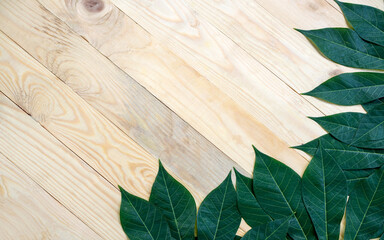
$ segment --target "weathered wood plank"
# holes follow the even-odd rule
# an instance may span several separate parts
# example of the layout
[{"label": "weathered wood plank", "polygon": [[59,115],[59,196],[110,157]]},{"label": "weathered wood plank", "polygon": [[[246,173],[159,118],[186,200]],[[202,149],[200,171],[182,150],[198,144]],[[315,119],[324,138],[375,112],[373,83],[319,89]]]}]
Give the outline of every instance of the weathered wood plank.
[{"label": "weathered wood plank", "polygon": [[119,221],[119,212],[120,196],[119,191],[115,188],[55,138],[27,114],[19,108],[1,93],[0,98],[0,151],[3,155],[12,160],[14,164],[44,189],[65,207],[104,239],[126,239]]},{"label": "weathered wood plank", "polygon": [[[271,15],[260,5],[251,0],[210,1],[208,0],[187,0],[188,7],[196,12],[201,21],[208,21],[256,59],[270,70],[283,81],[293,89],[298,92],[305,92],[313,88],[314,85],[318,85],[330,77],[332,77],[337,73],[351,70],[334,63],[330,61],[314,51],[313,47],[306,39],[304,42],[302,36],[292,28],[283,24],[283,20]],[[308,97],[307,99],[326,115],[337,113],[341,111],[362,111],[361,107],[343,107],[321,101],[315,98]],[[329,11],[333,10],[333,14],[340,15],[335,9],[325,3],[324,8],[330,8],[324,11]],[[290,8],[294,8],[296,4],[292,4]],[[289,10],[285,7],[285,11]]]},{"label": "weathered wood plank", "polygon": [[250,144],[254,144],[264,151],[270,153],[275,157],[286,159],[293,167],[302,163],[295,159],[302,159],[296,152],[288,148],[288,144],[278,136],[274,134],[223,92],[179,58],[162,45],[147,32],[108,1],[94,1],[95,5],[101,6],[98,11],[90,10],[86,1],[61,1],[39,0],[44,6],[67,24],[119,67],[126,72],[168,106],[216,146],[246,169],[252,169],[254,162],[254,154]]},{"label": "weathered wood plank", "polygon": [[194,129],[141,86],[97,51],[82,38],[73,32],[60,20],[35,1],[7,1],[0,1],[0,29],[10,37],[69,86],[92,106],[115,124],[135,141],[154,156],[161,158],[172,171],[181,178],[194,182],[194,188],[207,192],[219,183],[233,166],[241,167],[236,164]]},{"label": "weathered wood plank", "polygon": [[172,51],[193,67],[234,100],[277,135],[283,135],[285,140],[290,144],[308,140],[324,132],[305,117],[307,115],[321,115],[321,113],[277,78],[268,70],[211,25],[199,20],[182,2],[167,1],[157,1],[155,5],[144,1],[132,1],[112,0],[114,4],[158,39]]},{"label": "weathered wood plank", "polygon": [[0,239],[55,239],[59,240],[72,239],[103,239],[82,222],[74,215],[66,209],[53,198],[19,169],[0,153]]}]

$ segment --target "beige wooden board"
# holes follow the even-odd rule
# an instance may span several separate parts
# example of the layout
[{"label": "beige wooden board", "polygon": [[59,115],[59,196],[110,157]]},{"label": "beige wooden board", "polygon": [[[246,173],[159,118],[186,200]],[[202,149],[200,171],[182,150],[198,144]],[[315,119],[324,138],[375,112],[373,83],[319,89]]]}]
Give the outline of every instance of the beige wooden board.
[{"label": "beige wooden board", "polygon": [[[19,230],[27,223],[34,227],[19,239],[41,239],[43,235],[52,238],[63,231],[62,239],[125,239],[118,218],[120,198],[116,185],[120,184],[134,194],[147,198],[158,167],[157,159],[161,158],[168,170],[190,190],[198,202],[223,179],[231,168],[235,167],[249,175],[254,163],[252,144],[288,165],[301,174],[309,161],[309,156],[288,147],[307,142],[325,132],[305,116],[319,116],[345,111],[362,111],[361,107],[340,107],[301,95],[337,73],[355,70],[340,66],[323,58],[303,36],[292,28],[309,29],[340,26],[346,27],[345,20],[336,4],[330,0],[227,0],[223,1],[115,0],[1,0],[0,5],[0,143],[0,174],[10,180],[0,182],[0,190],[5,188],[14,195],[0,195],[0,207],[8,209],[6,217],[0,216],[0,231],[3,222],[20,223],[0,233],[0,239],[11,239],[10,234],[22,234]],[[383,0],[349,0],[356,3],[364,3],[383,9]],[[33,198],[30,205],[21,207],[27,197]],[[38,202],[46,202],[49,207],[42,209]],[[248,227],[243,223],[240,234]]]},{"label": "beige wooden board", "polygon": [[53,198],[38,185],[12,163],[12,160],[6,158],[0,152],[0,194],[1,198],[0,205],[0,227],[1,239],[72,239],[103,239],[99,236]]}]

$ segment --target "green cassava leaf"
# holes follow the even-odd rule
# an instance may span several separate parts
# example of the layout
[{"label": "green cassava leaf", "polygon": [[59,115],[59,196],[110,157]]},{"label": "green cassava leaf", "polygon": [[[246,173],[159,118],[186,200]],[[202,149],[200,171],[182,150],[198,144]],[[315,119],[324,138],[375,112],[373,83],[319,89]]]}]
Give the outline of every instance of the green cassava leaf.
[{"label": "green cassava leaf", "polygon": [[321,141],[322,146],[337,162],[342,169],[363,169],[374,168],[379,167],[384,164],[384,150],[375,150],[358,148],[344,143],[339,141],[330,135],[327,134],[320,137],[305,144],[299,146],[293,147],[303,151],[313,156],[317,149],[319,142]]},{"label": "green cassava leaf", "polygon": [[353,189],[357,182],[358,182],[363,179],[367,178],[375,172],[378,168],[374,168],[370,169],[366,169],[350,170],[344,170],[344,175],[346,176],[348,187],[348,193],[350,193]]},{"label": "green cassava leaf", "polygon": [[351,67],[369,69],[377,69],[384,70],[384,47],[369,43],[362,40],[356,32],[347,28],[326,28],[324,29],[306,31],[302,30],[297,30],[300,32],[312,41],[321,52],[327,57],[333,61],[340,64]]},{"label": "green cassava leaf", "polygon": [[233,240],[240,224],[241,219],[240,214],[237,208],[237,200],[236,193],[231,180],[231,174],[229,174],[225,180],[215,189],[207,195],[207,196],[203,201],[199,209],[197,218],[198,240]]},{"label": "green cassava leaf", "polygon": [[316,239],[313,227],[309,216],[305,208],[301,195],[301,179],[299,175],[287,166],[280,162],[262,153],[255,148],[256,159],[253,176],[253,186],[255,195],[261,207],[274,219],[278,219],[287,217],[293,215],[288,232],[291,237],[296,240],[307,239]]},{"label": "green cassava leaf", "polygon": [[196,204],[192,196],[186,188],[172,177],[165,169],[159,160],[159,170],[151,191],[149,202],[150,202],[161,210],[170,228],[172,237],[178,240],[193,240],[194,236],[195,224],[197,211],[196,208]]},{"label": "green cassava leaf", "polygon": [[264,224],[268,222],[272,221],[272,218],[263,210],[253,194],[253,180],[241,174],[235,169],[236,177],[236,190],[238,202],[238,208],[240,213],[242,217],[249,226],[254,227]]},{"label": "green cassava leaf", "polygon": [[289,222],[292,217],[291,216],[282,219],[278,219],[259,226],[253,228],[246,233],[242,239],[245,240],[280,240],[285,239],[286,236],[288,231],[289,226]]},{"label": "green cassava leaf", "polygon": [[360,122],[352,143],[351,144],[359,147],[372,148],[370,149],[379,148],[384,148],[384,105],[379,105],[374,108],[370,110],[367,114],[366,113]]},{"label": "green cassava leaf", "polygon": [[368,103],[362,104],[362,106],[366,112],[368,112],[374,108],[379,105],[384,104],[384,100],[382,97],[381,99],[377,99]]},{"label": "green cassava leaf", "polygon": [[343,217],[347,199],[347,182],[342,170],[338,165],[335,160],[328,152],[323,149],[321,142],[320,141],[318,149],[305,171],[302,180],[302,192],[304,203],[314,225],[319,240],[338,239],[340,231],[340,224]]},{"label": "green cassava leaf", "polygon": [[171,236],[170,229],[163,215],[157,207],[145,200],[126,192],[123,188],[119,186],[121,193],[122,198],[120,210],[120,220],[124,231],[128,237],[132,240],[171,240]]},{"label": "green cassava leaf", "polygon": [[361,37],[367,41],[380,45],[384,46],[384,12],[376,8],[364,5],[355,4],[347,3],[336,1],[340,7],[344,14],[348,22]]},{"label": "green cassava leaf", "polygon": [[345,73],[334,77],[328,80],[317,87],[311,91],[303,94],[319,98],[329,102],[341,105],[355,105],[360,104],[367,103],[380,98],[384,97],[384,74],[380,73],[360,72],[355,73]]},{"label": "green cassava leaf", "polygon": [[350,197],[347,205],[346,220],[345,239],[356,240],[365,240],[378,237],[383,233],[384,219],[384,166],[377,170],[371,176],[356,183],[354,188],[350,195]]},{"label": "green cassava leaf", "polygon": [[377,149],[384,149],[384,105],[378,105],[378,106],[369,111],[367,114],[347,112],[319,118],[311,118],[319,124],[334,137],[347,144],[362,148]]}]

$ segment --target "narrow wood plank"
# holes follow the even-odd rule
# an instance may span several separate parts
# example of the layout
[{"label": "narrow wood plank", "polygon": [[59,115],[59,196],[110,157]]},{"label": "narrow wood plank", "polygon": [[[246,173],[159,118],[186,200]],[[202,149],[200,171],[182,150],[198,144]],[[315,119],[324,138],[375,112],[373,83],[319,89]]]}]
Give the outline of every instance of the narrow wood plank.
[{"label": "narrow wood plank", "polygon": [[0,151],[3,155],[12,160],[14,164],[44,189],[65,207],[104,239],[127,239],[119,223],[119,212],[120,196],[119,191],[115,188],[49,133],[32,118],[19,108],[1,93],[0,98]]},{"label": "narrow wood plank", "polygon": [[97,11],[92,11],[86,1],[61,1],[39,0],[43,5],[67,24],[119,67],[130,75],[191,125],[232,159],[241,164],[244,168],[249,170],[253,168],[254,160],[254,154],[250,144],[258,146],[261,150],[270,153],[276,158],[290,160],[292,167],[300,164],[295,160],[300,158],[285,142],[263,125],[254,117],[245,111],[238,104],[182,60],[163,46],[147,32],[108,1],[94,2],[95,6],[103,6]]},{"label": "narrow wood plank", "polygon": [[[298,92],[306,92],[324,81],[338,73],[351,70],[328,60],[316,52],[311,44],[292,28],[286,26],[279,17],[275,17],[268,13],[261,5],[257,4],[252,0],[232,0],[228,1],[188,0],[187,2],[190,9],[194,10],[201,19],[209,22],[230,38],[237,44],[270,70],[284,82]],[[308,97],[307,99],[312,103],[320,110],[327,115],[337,113],[341,111],[362,111],[362,107],[343,107],[321,101],[315,98]],[[328,11],[332,10],[336,16],[340,14],[327,4],[323,7],[328,7]],[[285,7],[285,11],[289,11],[289,8]]]},{"label": "narrow wood plank", "polygon": [[207,192],[215,186],[222,180],[233,166],[241,167],[234,162],[194,129],[120,69],[99,53],[82,38],[70,30],[67,25],[48,11],[36,1],[9,1],[0,1],[0,29],[13,39],[33,56],[62,80],[91,105],[122,130],[141,146],[157,158],[161,158],[172,171],[179,177],[196,183],[195,188]]},{"label": "narrow wood plank", "polygon": [[70,239],[103,239],[61,205],[38,185],[34,182],[19,169],[0,153],[0,224],[0,239],[55,239],[59,240]]},{"label": "narrow wood plank", "polygon": [[177,55],[182,58],[255,117],[277,135],[283,135],[285,140],[290,144],[308,140],[324,132],[305,116],[307,115],[321,115],[321,113],[277,78],[268,70],[216,29],[205,22],[200,20],[187,8],[183,2],[165,1],[158,1],[154,4],[141,1],[132,1],[112,0],[115,5],[152,34]]}]

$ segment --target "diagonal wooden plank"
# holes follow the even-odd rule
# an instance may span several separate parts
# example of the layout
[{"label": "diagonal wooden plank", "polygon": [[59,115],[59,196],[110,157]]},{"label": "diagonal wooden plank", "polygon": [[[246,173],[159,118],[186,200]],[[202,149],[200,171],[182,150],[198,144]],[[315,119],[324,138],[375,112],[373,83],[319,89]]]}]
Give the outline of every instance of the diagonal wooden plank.
[{"label": "diagonal wooden plank", "polygon": [[[212,24],[271,71],[284,82],[297,92],[304,92],[312,88],[314,84],[318,85],[330,76],[337,72],[348,71],[349,69],[336,64],[326,59],[319,54],[315,55],[311,44],[303,40],[302,36],[292,28],[288,27],[277,17],[271,15],[260,5],[251,0],[240,0],[220,1],[198,0],[197,1],[187,0],[188,7],[197,13],[197,17]],[[314,98],[307,98],[310,102],[320,110],[327,115],[337,113],[341,111],[362,111],[362,107],[349,107],[347,108],[327,103]],[[336,15],[340,15],[337,11],[333,11]],[[326,4],[327,7],[334,10],[332,7]]]},{"label": "diagonal wooden plank", "polygon": [[62,80],[91,105],[115,124],[135,141],[154,156],[162,159],[177,176],[190,179],[198,183],[195,187],[207,191],[217,184],[233,166],[238,166],[224,154],[194,129],[126,74],[98,52],[79,36],[74,33],[61,21],[35,1],[7,1],[0,1],[0,29],[2,30],[33,56]]},{"label": "diagonal wooden plank", "polygon": [[193,12],[185,6],[184,2],[174,1],[158,1],[155,5],[144,1],[131,1],[113,0],[112,2],[125,13],[147,30],[173,52],[184,60],[255,117],[277,135],[283,135],[285,140],[290,144],[305,139],[310,139],[322,131],[304,116],[308,115],[321,115],[321,113],[281,81],[268,70],[216,29],[207,23],[196,18]]},{"label": "diagonal wooden plank", "polygon": [[0,153],[0,213],[0,238],[3,239],[89,239],[103,239],[92,230],[61,205],[37,184],[19,169],[10,162],[13,162]]},{"label": "diagonal wooden plank", "polygon": [[119,213],[120,196],[119,191],[70,151],[27,114],[19,108],[0,92],[0,152],[9,159],[20,169],[76,216],[104,239],[126,239],[125,235],[120,225],[118,211]]},{"label": "diagonal wooden plank", "polygon": [[216,146],[246,169],[252,169],[254,154],[249,145],[254,144],[264,151],[270,153],[278,159],[283,158],[290,161],[293,166],[299,165],[295,159],[302,159],[296,153],[289,149],[287,144],[263,125],[256,119],[209,81],[189,66],[182,60],[163,46],[147,32],[108,1],[94,2],[95,6],[102,6],[96,11],[91,10],[86,1],[61,1],[39,0],[43,5],[67,24],[119,67],[126,72],[168,106]]},{"label": "diagonal wooden plank", "polygon": [[[157,170],[158,161],[129,138],[76,94],[66,85],[58,79],[4,35],[0,32],[0,90],[16,103],[28,114],[51,133],[55,137],[82,159],[111,183],[115,185],[120,184],[133,193],[147,199]],[[217,184],[222,179],[212,179],[211,183],[203,183],[192,178],[186,174],[182,177],[187,181],[178,180],[190,189],[199,204],[213,183]],[[242,224],[242,229],[247,229],[246,225]],[[206,188],[199,188],[199,184]],[[213,173],[210,177],[215,177]]]}]

